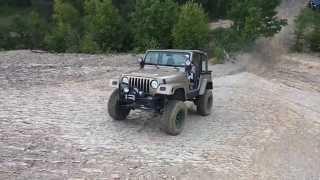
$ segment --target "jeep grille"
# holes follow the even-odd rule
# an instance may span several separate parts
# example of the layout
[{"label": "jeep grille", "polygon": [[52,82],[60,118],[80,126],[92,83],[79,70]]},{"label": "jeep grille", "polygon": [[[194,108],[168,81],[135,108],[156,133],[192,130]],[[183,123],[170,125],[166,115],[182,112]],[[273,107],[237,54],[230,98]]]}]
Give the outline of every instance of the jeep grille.
[{"label": "jeep grille", "polygon": [[136,77],[129,77],[129,86],[132,88],[137,88],[141,91],[144,91],[145,93],[149,93],[150,88],[150,84],[151,80],[146,78]]}]

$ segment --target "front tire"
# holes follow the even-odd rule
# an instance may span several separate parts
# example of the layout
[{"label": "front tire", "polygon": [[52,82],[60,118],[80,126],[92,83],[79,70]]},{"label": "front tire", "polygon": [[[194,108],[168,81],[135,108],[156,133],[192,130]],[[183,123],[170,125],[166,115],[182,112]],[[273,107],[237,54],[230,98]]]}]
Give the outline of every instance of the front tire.
[{"label": "front tire", "polygon": [[119,89],[115,89],[112,93],[109,99],[108,104],[108,110],[109,114],[114,120],[121,121],[126,119],[130,112],[130,109],[121,108],[120,105],[120,96]]},{"label": "front tire", "polygon": [[176,100],[169,100],[168,104],[165,106],[161,121],[162,126],[162,130],[168,134],[171,135],[175,136],[180,134],[181,133],[183,129],[185,124],[185,120],[187,116],[187,108],[184,102]]},{"label": "front tire", "polygon": [[200,96],[199,100],[197,102],[197,110],[198,114],[202,115],[203,116],[207,116],[211,114],[211,110],[213,105],[213,95],[211,90],[206,90],[205,94]]}]

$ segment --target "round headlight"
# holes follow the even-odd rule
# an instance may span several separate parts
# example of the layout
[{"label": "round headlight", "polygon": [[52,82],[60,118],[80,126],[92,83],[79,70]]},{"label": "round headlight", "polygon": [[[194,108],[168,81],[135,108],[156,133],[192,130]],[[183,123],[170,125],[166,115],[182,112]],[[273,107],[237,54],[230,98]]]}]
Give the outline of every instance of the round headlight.
[{"label": "round headlight", "polygon": [[151,82],[151,86],[153,89],[157,89],[159,85],[158,81],[154,80]]},{"label": "round headlight", "polygon": [[123,77],[122,79],[122,83],[127,84],[129,84],[129,78],[127,77]]},{"label": "round headlight", "polygon": [[123,90],[124,93],[129,93],[129,91],[130,91],[128,87],[125,87]]}]

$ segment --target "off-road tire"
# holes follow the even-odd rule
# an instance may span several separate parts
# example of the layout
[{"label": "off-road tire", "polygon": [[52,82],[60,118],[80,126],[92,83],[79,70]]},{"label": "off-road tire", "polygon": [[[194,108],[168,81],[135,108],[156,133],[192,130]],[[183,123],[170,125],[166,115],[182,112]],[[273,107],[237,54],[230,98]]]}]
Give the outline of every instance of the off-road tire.
[{"label": "off-road tire", "polygon": [[167,105],[165,106],[163,114],[161,120],[161,125],[162,125],[161,129],[168,134],[171,135],[175,136],[180,134],[181,133],[183,129],[185,124],[185,120],[187,116],[187,108],[184,102],[183,101],[173,100],[169,100]]},{"label": "off-road tire", "polygon": [[207,116],[211,114],[211,110],[213,105],[213,95],[211,90],[206,90],[205,94],[200,96],[198,100],[196,106],[197,104],[197,110],[198,114],[202,115],[203,116]]},{"label": "off-road tire", "polygon": [[108,104],[108,110],[109,114],[114,120],[121,121],[126,119],[130,112],[130,109],[126,109],[120,108],[120,104],[119,99],[120,99],[119,94],[119,89],[115,89],[112,93],[109,99]]}]

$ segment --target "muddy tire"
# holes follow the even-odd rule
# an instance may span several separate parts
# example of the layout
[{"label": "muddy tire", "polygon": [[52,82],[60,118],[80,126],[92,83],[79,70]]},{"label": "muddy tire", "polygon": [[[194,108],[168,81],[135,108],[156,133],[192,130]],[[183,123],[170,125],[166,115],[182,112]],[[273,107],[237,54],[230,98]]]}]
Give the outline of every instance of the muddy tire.
[{"label": "muddy tire", "polygon": [[164,109],[164,111],[161,120],[161,125],[162,125],[161,129],[168,134],[171,135],[175,136],[180,134],[181,133],[183,129],[185,124],[185,120],[187,116],[187,108],[184,102],[176,100],[170,100]]},{"label": "muddy tire", "polygon": [[126,109],[120,108],[119,95],[119,89],[115,89],[112,93],[109,99],[108,104],[108,110],[109,114],[114,120],[121,121],[126,119],[130,112],[130,109]]},{"label": "muddy tire", "polygon": [[202,115],[203,116],[207,116],[211,114],[211,110],[213,105],[213,95],[211,90],[206,90],[205,94],[200,96],[199,100],[197,102],[197,110],[198,114]]}]

